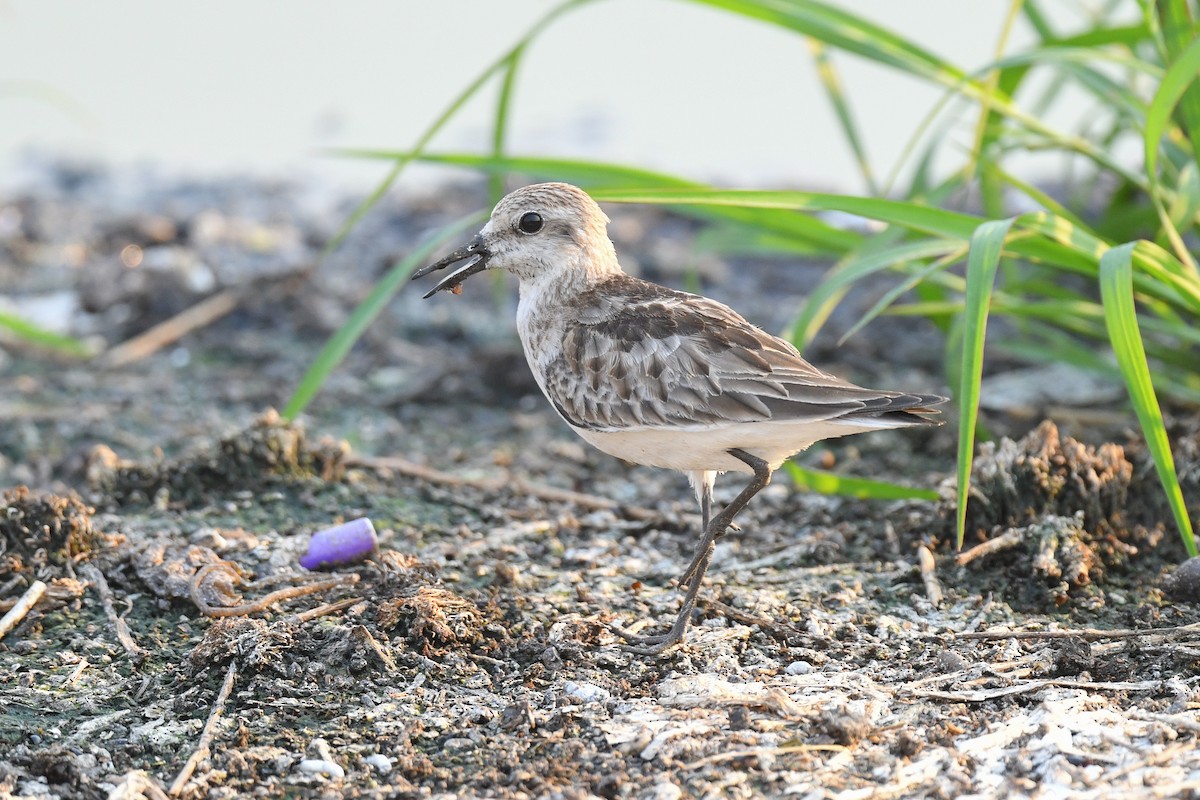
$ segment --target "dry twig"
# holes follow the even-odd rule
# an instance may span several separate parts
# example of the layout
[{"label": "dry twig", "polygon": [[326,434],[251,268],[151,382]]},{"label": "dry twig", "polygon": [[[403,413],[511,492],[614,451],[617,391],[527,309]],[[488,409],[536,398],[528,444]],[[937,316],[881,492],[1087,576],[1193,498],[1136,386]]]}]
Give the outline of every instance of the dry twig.
[{"label": "dry twig", "polygon": [[91,564],[84,564],[79,568],[79,572],[85,579],[94,585],[101,601],[104,612],[114,628],[118,639],[128,654],[132,657],[139,660],[145,658],[148,653],[134,641],[128,625],[116,612],[113,603],[113,597],[105,576],[97,567]]},{"label": "dry twig", "polygon": [[107,351],[102,357],[104,364],[110,367],[122,366],[147,357],[194,330],[205,326],[233,311],[239,302],[239,296],[233,291],[227,289],[201,301],[176,315]]},{"label": "dry twig", "polygon": [[683,766],[684,770],[692,770],[703,766],[746,758],[760,758],[764,756],[771,758],[782,755],[805,752],[844,752],[848,750],[847,746],[827,743],[773,746],[734,750],[718,753],[698,759]]},{"label": "dry twig", "polygon": [[353,606],[363,601],[362,597],[352,597],[319,606],[293,615],[293,619],[297,622],[302,623],[319,617],[337,613]]},{"label": "dry twig", "polygon": [[1077,638],[1089,641],[1112,639],[1121,639],[1154,636],[1174,637],[1200,633],[1200,622],[1187,625],[1145,629],[1116,629],[1112,630],[1090,629],[1073,629],[1042,631],[978,631],[953,634],[955,639],[985,639],[1043,640]]},{"label": "dry twig", "polygon": [[944,595],[938,578],[936,574],[936,561],[928,547],[923,545],[918,548],[918,557],[921,575],[927,599],[936,607],[941,605]]},{"label": "dry twig", "polygon": [[913,696],[954,702],[971,703],[983,702],[1001,697],[1035,692],[1048,687],[1074,688],[1092,691],[1152,691],[1162,686],[1162,681],[1152,681],[1096,682],[1060,679],[1045,679],[1028,681],[1000,687],[967,692],[947,692],[928,690],[914,691]]},{"label": "dry twig", "polygon": [[142,770],[135,770],[126,774],[125,778],[108,795],[109,800],[167,800],[168,796],[159,786],[159,785]]},{"label": "dry twig", "polygon": [[0,640],[15,627],[36,604],[48,588],[46,584],[39,580],[35,580],[23,594],[17,602],[0,620]]},{"label": "dry twig", "polygon": [[192,754],[169,789],[170,796],[175,797],[180,794],[197,766],[201,761],[209,755],[211,743],[214,737],[216,724],[224,709],[225,704],[232,690],[236,675],[236,662],[230,662],[224,681],[199,739],[196,750]]},{"label": "dry twig", "polygon": [[1014,529],[1010,529],[998,537],[984,542],[967,551],[960,553],[955,559],[956,565],[962,566],[978,558],[990,555],[1017,546],[1025,536],[1022,532]]},{"label": "dry twig", "polygon": [[822,638],[812,635],[789,623],[776,621],[768,617],[754,614],[736,608],[717,600],[708,600],[703,602],[703,607],[714,609],[730,620],[746,625],[757,626],[775,638],[781,640],[789,636],[799,636],[814,639]]},{"label": "dry twig", "polygon": [[[212,605],[206,595],[213,594],[218,596],[235,597],[232,591],[233,586],[243,583],[244,579],[234,564],[226,561],[203,565],[193,576],[189,585],[190,597],[203,615],[211,617],[243,616],[263,611],[275,603],[341,586],[357,583],[360,577],[356,574],[349,574],[329,579],[314,581],[274,591],[253,602],[230,605]],[[250,583],[247,588],[254,588],[256,584]],[[328,608],[321,613],[330,613]]]}]

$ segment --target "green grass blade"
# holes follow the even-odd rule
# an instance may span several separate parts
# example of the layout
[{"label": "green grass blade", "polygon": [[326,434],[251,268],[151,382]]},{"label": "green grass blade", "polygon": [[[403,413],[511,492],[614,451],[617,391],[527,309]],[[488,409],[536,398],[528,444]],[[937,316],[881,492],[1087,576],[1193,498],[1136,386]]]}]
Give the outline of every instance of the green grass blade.
[{"label": "green grass blade", "polygon": [[972,75],[901,36],[841,9],[812,0],[689,0],[695,3],[719,8],[805,35],[897,70],[934,83],[977,102],[987,101],[995,111],[1059,147],[1078,153],[1140,187],[1147,187],[1144,177],[1087,139],[1056,130],[1039,117],[1020,108],[1005,93],[990,91],[976,75]]},{"label": "green grass blade", "polygon": [[979,226],[972,236],[966,272],[967,281],[966,306],[963,316],[964,323],[960,380],[957,396],[960,414],[957,479],[956,545],[960,549],[964,541],[968,493],[973,460],[987,321],[994,281],[1006,240],[1015,219],[988,221]]},{"label": "green grass blade", "polygon": [[[525,48],[524,42],[513,50],[503,69],[493,127],[491,155],[493,159],[499,160],[504,158],[515,80]],[[505,194],[505,184],[507,173],[500,171],[489,174],[489,190],[490,206],[494,207]],[[492,274],[490,282],[493,300],[497,308],[501,308],[506,301],[507,291],[504,275],[497,271]]]},{"label": "green grass blade", "polygon": [[719,8],[809,36],[822,42],[907,73],[946,85],[955,85],[967,79],[965,72],[912,42],[864,19],[835,7],[811,0],[690,0],[695,3]]},{"label": "green grass blade", "polygon": [[22,341],[74,357],[85,358],[92,355],[92,348],[79,339],[47,330],[16,315],[0,310],[0,327],[6,328]]},{"label": "green grass blade", "polygon": [[961,246],[958,242],[937,239],[895,244],[896,237],[885,232],[829,270],[810,294],[796,318],[788,327],[785,336],[802,350],[815,336],[852,285],[867,276],[903,263],[941,257],[958,250]]},{"label": "green grass blade", "polygon": [[1100,273],[1101,296],[1111,341],[1135,411],[1187,552],[1192,558],[1198,554],[1191,522],[1178,480],[1169,441],[1154,388],[1136,316],[1133,289],[1133,253],[1138,243],[1126,243],[1110,250],[1101,258]]},{"label": "green grass blade", "polygon": [[966,253],[966,247],[956,247],[952,252],[930,263],[913,270],[907,277],[882,295],[839,339],[839,346],[884,312],[901,296],[919,284],[933,277],[935,273],[944,270],[961,259]]},{"label": "green grass blade", "polygon": [[[841,211],[897,225],[938,237],[968,241],[984,219],[973,215],[928,207],[917,203],[842,195],[788,191],[753,191],[644,188],[640,189],[602,189],[593,191],[592,196],[601,201],[679,205],[728,206],[803,211]],[[1099,258],[1111,246],[1086,228],[1048,212],[1032,212],[1019,217],[1020,235],[1010,236],[1005,249],[1010,254],[1093,278],[1097,274]],[[1200,314],[1200,280],[1174,256],[1147,241],[1135,251],[1135,290],[1160,300]]]},{"label": "green grass blade", "polygon": [[842,130],[843,135],[854,157],[869,193],[874,196],[878,196],[880,191],[868,158],[839,75],[824,43],[817,39],[808,36],[807,41],[817,69],[818,77],[830,101]]},{"label": "green grass blade", "polygon": [[513,58],[555,20],[567,12],[594,0],[567,0],[549,11],[531,27],[515,46],[507,51],[488,67],[457,96],[451,102],[418,139],[412,149],[405,154],[398,154],[390,171],[371,193],[353,211],[324,249],[323,256],[335,250],[359,221],[372,209],[394,184],[406,167],[427,147],[434,137],[493,76],[511,64]]},{"label": "green grass blade", "polygon": [[[524,44],[514,49],[504,67],[503,76],[497,100],[497,107],[493,125],[492,148],[491,152],[493,159],[502,159],[505,155],[506,144],[515,80],[521,58],[524,52]],[[505,195],[505,173],[495,172],[489,176],[489,194],[492,207]]]},{"label": "green grass blade", "polygon": [[[600,193],[613,187],[625,189],[679,191],[685,195],[712,192],[711,187],[676,176],[620,165],[565,158],[511,157],[496,159],[484,155],[464,153],[436,154],[412,154],[413,160],[475,169],[490,174],[498,171],[528,174],[542,180],[553,179],[577,184],[599,199]],[[703,219],[730,222],[793,238],[820,253],[841,255],[860,245],[864,238],[857,232],[835,227],[813,216],[793,213],[786,209],[754,209],[733,204],[714,204],[703,207],[680,202],[676,211]],[[394,159],[404,154],[393,151],[363,150],[335,150],[342,155],[363,158]]]},{"label": "green grass blade", "polygon": [[330,374],[344,358],[366,329],[419,266],[430,259],[431,254],[447,241],[457,236],[486,219],[486,212],[477,212],[443,227],[430,239],[392,267],[354,311],[345,323],[327,342],[300,381],[282,413],[285,419],[293,419],[306,408]]},{"label": "green grass blade", "polygon": [[786,461],[784,466],[795,486],[821,494],[845,496],[863,499],[888,500],[906,500],[910,499],[936,501],[940,498],[936,491],[869,479],[845,476],[801,466],[792,461]]},{"label": "green grass blade", "polygon": [[[1166,72],[1152,101],[1145,120],[1144,141],[1145,170],[1150,182],[1150,192],[1164,230],[1176,255],[1193,275],[1200,276],[1200,270],[1167,211],[1163,196],[1163,191],[1158,174],[1158,157],[1159,143],[1169,127],[1175,109],[1200,74],[1200,39],[1196,39],[1180,53],[1178,58]],[[1198,143],[1193,142],[1194,149]]]},{"label": "green grass blade", "polygon": [[[1006,71],[1002,69],[991,69],[985,75],[983,85],[985,90],[979,100],[979,114],[976,125],[974,143],[969,156],[969,169],[978,176],[981,197],[985,213],[989,216],[1001,216],[1004,212],[1003,194],[1001,185],[989,171],[980,168],[991,161],[990,152],[998,139],[1002,137],[1004,129],[1003,121],[992,112],[992,100],[1002,92],[1004,96],[1010,96],[1023,77],[1025,70]],[[1022,6],[1022,0],[1011,0],[995,49],[996,57],[1000,58],[1005,50],[1015,22]]]},{"label": "green grass blade", "polygon": [[973,215],[933,208],[917,204],[894,200],[798,191],[769,191],[635,188],[631,189],[598,189],[589,193],[598,201],[607,202],[715,206],[736,206],[746,208],[817,212],[822,211],[840,211],[901,226],[933,235],[968,240],[981,219]]},{"label": "green grass blade", "polygon": [[[1170,63],[1177,63],[1190,45],[1197,40],[1197,26],[1187,0],[1162,0],[1156,4],[1159,11],[1163,41]],[[1200,167],[1200,82],[1193,80],[1184,91],[1177,106],[1177,115],[1192,144],[1194,162]]]},{"label": "green grass blade", "polygon": [[698,252],[705,252],[728,256],[802,256],[825,255],[827,251],[816,247],[809,241],[794,237],[782,235],[734,223],[726,223],[717,221],[696,233],[695,247]]}]

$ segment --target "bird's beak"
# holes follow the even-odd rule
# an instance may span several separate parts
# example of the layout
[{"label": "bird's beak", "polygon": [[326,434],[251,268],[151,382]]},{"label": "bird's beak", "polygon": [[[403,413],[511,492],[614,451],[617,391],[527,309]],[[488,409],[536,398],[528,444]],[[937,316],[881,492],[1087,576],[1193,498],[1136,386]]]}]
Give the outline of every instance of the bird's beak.
[{"label": "bird's beak", "polygon": [[484,270],[491,255],[485,245],[482,235],[477,235],[470,243],[460,248],[437,262],[419,269],[412,275],[412,279],[417,279],[461,261],[467,261],[444,278],[422,297],[427,298],[440,291],[448,289],[457,293],[462,282],[468,277]]}]

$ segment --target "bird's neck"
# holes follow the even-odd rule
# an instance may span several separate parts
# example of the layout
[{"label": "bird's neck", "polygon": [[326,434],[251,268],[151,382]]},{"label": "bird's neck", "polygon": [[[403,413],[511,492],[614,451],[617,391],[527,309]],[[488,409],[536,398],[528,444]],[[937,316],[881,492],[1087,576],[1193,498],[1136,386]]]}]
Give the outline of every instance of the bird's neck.
[{"label": "bird's neck", "polygon": [[551,359],[560,352],[562,339],[568,326],[577,321],[573,312],[575,301],[596,284],[614,276],[623,274],[611,243],[605,238],[602,245],[580,250],[552,268],[519,275],[519,299],[517,313],[518,331],[535,374],[539,374],[534,353],[541,359]]},{"label": "bird's neck", "polygon": [[520,305],[531,311],[543,308],[554,308],[563,306],[570,298],[578,296],[597,283],[614,275],[622,274],[612,243],[606,238],[570,253],[566,259],[552,265],[546,265],[523,274],[516,269],[519,280]]}]

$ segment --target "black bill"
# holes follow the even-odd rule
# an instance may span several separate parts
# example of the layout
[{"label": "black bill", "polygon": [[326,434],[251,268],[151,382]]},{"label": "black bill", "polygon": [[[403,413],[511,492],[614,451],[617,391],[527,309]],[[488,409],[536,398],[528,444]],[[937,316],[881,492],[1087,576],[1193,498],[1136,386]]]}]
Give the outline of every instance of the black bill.
[{"label": "black bill", "polygon": [[448,289],[453,290],[469,277],[485,269],[490,255],[484,244],[482,236],[477,235],[471,242],[435,263],[417,270],[412,276],[413,281],[461,261],[466,262],[444,278],[422,297],[427,298],[440,291]]}]

